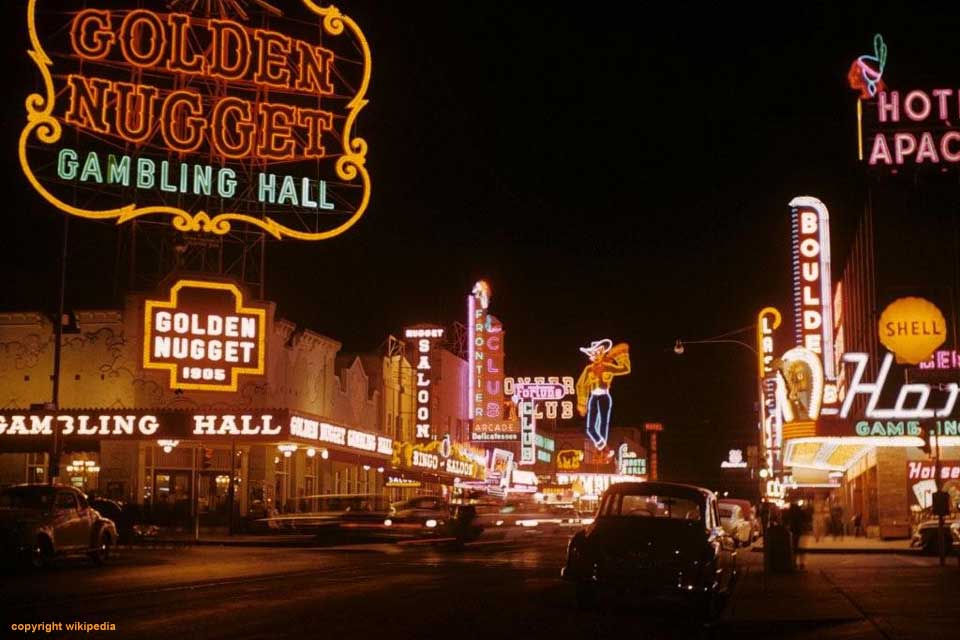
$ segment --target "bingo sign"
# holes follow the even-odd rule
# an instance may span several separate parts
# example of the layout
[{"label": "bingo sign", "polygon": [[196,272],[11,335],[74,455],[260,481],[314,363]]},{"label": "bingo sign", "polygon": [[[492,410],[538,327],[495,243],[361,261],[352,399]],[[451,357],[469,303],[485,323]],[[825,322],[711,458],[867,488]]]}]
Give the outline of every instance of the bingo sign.
[{"label": "bingo sign", "polygon": [[266,319],[266,309],[245,305],[242,292],[232,283],[191,280],[181,280],[174,285],[167,300],[145,300],[143,368],[169,371],[171,389],[221,391],[233,392],[237,390],[239,375],[260,375],[264,374]]},{"label": "bingo sign", "polygon": [[20,135],[18,149],[22,170],[32,186],[47,202],[68,215],[124,223],[145,216],[168,218],[178,231],[226,234],[238,223],[280,238],[322,240],[341,234],[356,223],[368,207],[371,185],[365,164],[367,143],[355,133],[371,74],[371,51],[357,23],[333,7],[322,8],[310,0],[283,3],[282,10],[266,2],[198,2],[189,0],[87,1],[76,6],[42,0],[30,0],[27,6],[28,56],[37,68],[40,91],[26,98],[26,123]]}]

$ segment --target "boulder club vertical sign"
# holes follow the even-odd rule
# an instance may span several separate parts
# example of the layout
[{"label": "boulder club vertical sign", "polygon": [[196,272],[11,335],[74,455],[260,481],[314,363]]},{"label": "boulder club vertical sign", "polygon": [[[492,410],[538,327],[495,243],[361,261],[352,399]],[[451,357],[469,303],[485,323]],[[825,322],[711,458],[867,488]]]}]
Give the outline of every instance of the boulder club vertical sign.
[{"label": "boulder club vertical sign", "polygon": [[282,10],[270,2],[197,2],[193,0],[88,0],[82,3],[56,3],[51,0],[27,0],[28,56],[38,70],[41,90],[26,97],[26,120],[17,149],[23,173],[38,195],[67,215],[124,223],[142,216],[167,217],[178,231],[225,235],[238,222],[281,239],[323,240],[341,234],[354,225],[367,209],[371,187],[366,162],[367,142],[354,134],[371,76],[370,48],[357,23],[334,7],[321,7],[313,0],[284,2]]},{"label": "boulder club vertical sign", "polygon": [[167,300],[145,300],[143,368],[169,371],[171,389],[235,392],[238,387],[238,380],[241,375],[263,375],[265,368],[266,309],[245,305],[242,292],[232,283],[195,280],[180,280],[174,284]]}]

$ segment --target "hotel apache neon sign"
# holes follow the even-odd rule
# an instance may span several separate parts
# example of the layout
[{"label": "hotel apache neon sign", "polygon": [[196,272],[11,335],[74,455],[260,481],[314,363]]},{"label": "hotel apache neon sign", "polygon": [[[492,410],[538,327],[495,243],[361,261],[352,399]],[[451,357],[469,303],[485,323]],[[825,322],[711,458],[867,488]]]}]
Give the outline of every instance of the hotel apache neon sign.
[{"label": "hotel apache neon sign", "polygon": [[167,300],[145,300],[144,316],[143,368],[169,371],[170,389],[221,391],[233,392],[237,390],[240,375],[263,375],[265,368],[266,309],[245,305],[242,292],[232,283],[195,280],[180,280],[172,287]]},{"label": "hotel apache neon sign", "polygon": [[[309,0],[270,18],[285,30],[254,28],[220,13],[216,18],[191,12],[167,12],[161,0],[132,3],[129,9],[115,9],[116,3],[88,2],[76,11],[50,11],[47,0],[28,0],[29,56],[40,73],[43,90],[26,98],[27,119],[19,140],[19,159],[28,181],[45,200],[67,214],[122,223],[146,215],[168,215],[178,230],[224,234],[240,221],[276,236],[318,241],[341,234],[355,224],[367,209],[371,180],[365,166],[367,143],[353,134],[370,80],[371,60],[369,45],[357,24],[334,7],[324,8]],[[79,186],[97,192],[92,206],[72,195]],[[319,22],[318,29],[308,30],[302,13]],[[322,29],[324,47],[312,41]],[[245,11],[237,9],[240,20],[250,20]]]}]

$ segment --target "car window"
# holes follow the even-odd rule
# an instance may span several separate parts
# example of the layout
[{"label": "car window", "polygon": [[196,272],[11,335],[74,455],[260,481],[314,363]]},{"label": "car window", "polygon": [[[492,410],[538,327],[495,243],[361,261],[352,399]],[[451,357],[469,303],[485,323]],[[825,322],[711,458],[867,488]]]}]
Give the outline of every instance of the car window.
[{"label": "car window", "polygon": [[73,494],[68,492],[59,492],[56,497],[56,507],[59,509],[76,509],[77,505],[76,500]]},{"label": "car window", "polygon": [[53,492],[48,489],[39,489],[36,487],[15,487],[0,492],[0,508],[43,509],[49,509],[54,497]]},{"label": "car window", "polygon": [[702,520],[701,505],[697,502],[688,498],[668,496],[640,495],[622,494],[618,505],[611,502],[610,515],[618,516],[692,520]]},{"label": "car window", "polygon": [[728,507],[722,507],[719,509],[720,517],[724,519],[732,517],[733,513],[732,509]]}]

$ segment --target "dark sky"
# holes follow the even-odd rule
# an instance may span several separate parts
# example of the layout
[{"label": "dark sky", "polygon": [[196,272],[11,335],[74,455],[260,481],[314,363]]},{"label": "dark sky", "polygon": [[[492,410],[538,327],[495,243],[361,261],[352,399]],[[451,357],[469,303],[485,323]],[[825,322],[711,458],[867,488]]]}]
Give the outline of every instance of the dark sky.
[{"label": "dark sky", "polygon": [[[937,10],[910,4],[810,2],[741,7],[739,3],[702,3],[396,2],[345,1],[336,4],[361,24],[373,49],[373,81],[358,132],[368,139],[373,191],[371,208],[355,229],[330,242],[269,244],[266,293],[289,319],[342,341],[347,352],[370,349],[408,323],[464,321],[466,295],[476,278],[486,277],[493,286],[492,308],[507,330],[507,367],[510,374],[577,374],[583,360],[576,348],[602,336],[630,342],[634,373],[615,382],[614,424],[665,421],[663,470],[673,478],[711,481],[728,447],[746,444],[754,426],[752,354],[734,346],[690,347],[682,358],[671,353],[675,338],[703,338],[752,324],[758,308],[772,303],[789,313],[789,199],[800,194],[820,196],[831,209],[837,253],[860,208],[855,161],[854,95],[844,84],[850,62],[870,49],[873,32],[882,31],[889,46],[888,83],[922,86],[953,81],[960,47],[960,12],[952,2]],[[8,280],[0,308],[53,310],[61,217],[30,191],[18,170],[15,141],[23,120],[23,99],[36,80],[25,53],[24,1],[3,2],[8,78],[4,115],[6,229],[0,254]],[[68,306],[110,305],[114,270],[115,231],[111,226],[76,220],[71,230]]]}]

